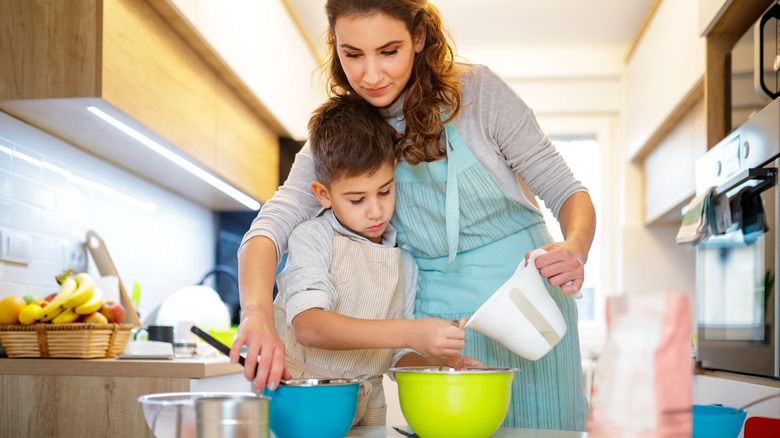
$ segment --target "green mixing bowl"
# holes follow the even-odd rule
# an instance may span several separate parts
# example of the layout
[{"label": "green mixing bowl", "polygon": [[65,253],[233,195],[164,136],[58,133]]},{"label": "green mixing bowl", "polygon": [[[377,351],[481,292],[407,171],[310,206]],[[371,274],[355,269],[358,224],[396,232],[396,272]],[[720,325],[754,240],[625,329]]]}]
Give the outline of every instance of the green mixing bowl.
[{"label": "green mixing bowl", "polygon": [[422,438],[488,438],[499,428],[507,414],[511,398],[511,385],[516,368],[472,367],[459,371],[445,367],[442,371],[437,367],[401,367],[390,369],[395,372],[402,412],[409,426]]}]

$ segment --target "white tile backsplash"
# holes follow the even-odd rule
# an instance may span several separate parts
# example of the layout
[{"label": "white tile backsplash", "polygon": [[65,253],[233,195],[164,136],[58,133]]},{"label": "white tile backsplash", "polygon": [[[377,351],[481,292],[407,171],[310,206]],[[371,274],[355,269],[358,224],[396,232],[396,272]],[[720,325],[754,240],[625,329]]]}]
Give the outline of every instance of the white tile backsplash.
[{"label": "white tile backsplash", "polygon": [[[141,286],[140,312],[142,321],[168,296],[177,290],[200,280],[215,265],[216,229],[215,215],[211,210],[164,189],[0,111],[0,226],[30,235],[33,242],[32,262],[26,265],[0,261],[0,296],[33,294],[44,295],[59,290],[54,278],[63,265],[62,245],[83,243],[88,230],[94,230],[102,237],[126,289],[130,292],[135,281]],[[94,275],[99,274],[90,256],[88,272]]]}]

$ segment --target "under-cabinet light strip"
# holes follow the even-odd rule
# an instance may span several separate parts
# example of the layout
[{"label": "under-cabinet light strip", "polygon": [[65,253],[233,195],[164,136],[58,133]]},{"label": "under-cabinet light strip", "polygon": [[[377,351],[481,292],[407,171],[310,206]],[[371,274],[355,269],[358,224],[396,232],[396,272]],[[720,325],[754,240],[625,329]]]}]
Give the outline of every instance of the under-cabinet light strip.
[{"label": "under-cabinet light strip", "polygon": [[99,109],[93,106],[88,106],[87,110],[103,120],[172,162],[244,205],[253,210],[258,210],[260,207],[260,203],[242,192],[171,151],[153,140]]},{"label": "under-cabinet light strip", "polygon": [[71,182],[92,190],[98,191],[122,202],[140,209],[144,211],[154,211],[157,207],[155,203],[144,201],[102,184],[75,175],[69,171],[52,163],[36,159],[17,150],[13,150],[4,146],[0,145],[0,151],[36,166],[50,170],[63,176]]}]

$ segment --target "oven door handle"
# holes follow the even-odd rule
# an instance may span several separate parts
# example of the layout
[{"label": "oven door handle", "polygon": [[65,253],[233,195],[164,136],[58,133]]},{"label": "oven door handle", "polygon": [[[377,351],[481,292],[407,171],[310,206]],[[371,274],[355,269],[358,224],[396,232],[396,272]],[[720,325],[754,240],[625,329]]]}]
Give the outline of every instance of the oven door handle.
[{"label": "oven door handle", "polygon": [[750,168],[738,174],[728,181],[716,189],[716,193],[721,194],[725,194],[738,187],[748,181],[753,180],[760,181],[753,187],[752,192],[756,194],[760,193],[769,188],[773,187],[776,183],[777,168],[771,167],[762,167],[760,168]]}]

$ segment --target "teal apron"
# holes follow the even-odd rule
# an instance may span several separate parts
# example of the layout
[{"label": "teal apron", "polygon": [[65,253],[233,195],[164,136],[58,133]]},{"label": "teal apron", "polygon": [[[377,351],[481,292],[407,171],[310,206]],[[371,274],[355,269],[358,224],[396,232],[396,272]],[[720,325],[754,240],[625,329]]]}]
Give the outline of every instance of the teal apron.
[{"label": "teal apron", "polygon": [[[415,317],[437,317],[447,320],[469,318],[484,301],[512,275],[527,252],[552,242],[541,214],[515,202],[494,181],[463,141],[452,122],[445,125],[445,135],[448,146],[448,159],[414,165],[399,161],[395,175],[397,192],[395,214],[391,222],[396,229],[398,245],[414,254],[419,267],[419,286],[415,308]],[[577,309],[572,297],[564,295],[559,287],[546,286],[564,315],[568,328],[567,334],[546,356],[534,362],[519,357],[495,341],[473,330],[466,330],[466,347],[461,354],[478,359],[487,366],[514,367],[520,369],[513,382],[511,403],[504,427],[584,431],[588,407],[583,384],[577,322]]]}]

